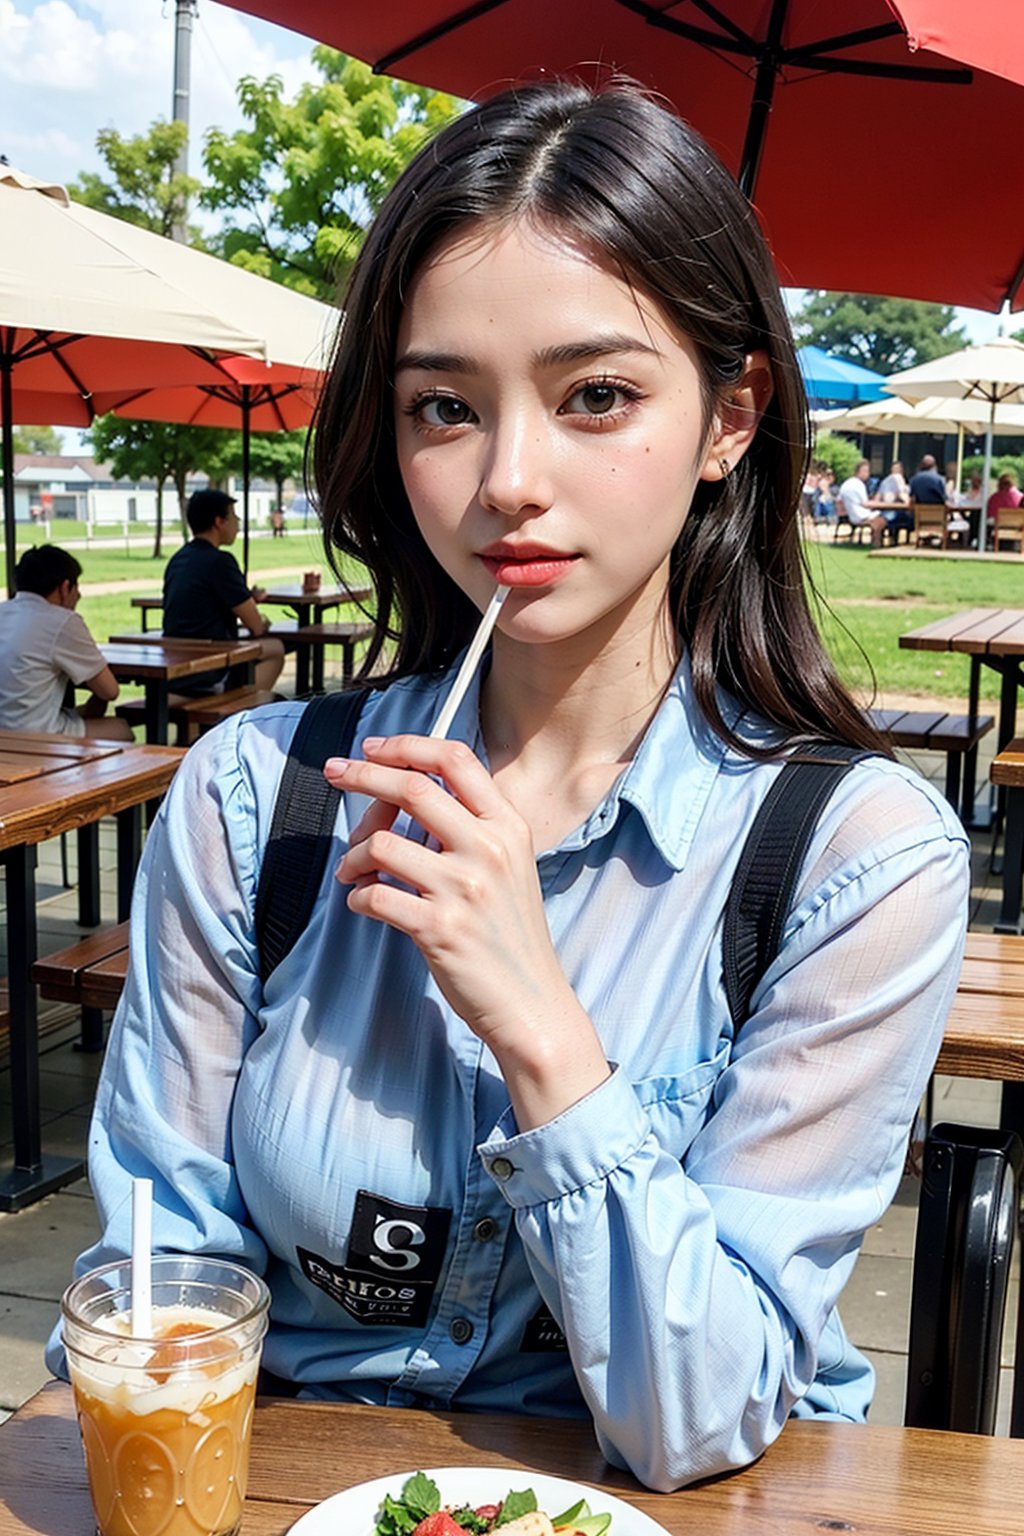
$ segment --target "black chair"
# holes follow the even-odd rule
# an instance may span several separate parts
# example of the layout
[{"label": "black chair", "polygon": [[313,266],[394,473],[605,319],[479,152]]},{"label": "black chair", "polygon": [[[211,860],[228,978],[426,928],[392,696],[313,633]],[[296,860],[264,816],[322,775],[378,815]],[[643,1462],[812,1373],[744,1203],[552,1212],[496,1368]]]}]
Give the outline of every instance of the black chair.
[{"label": "black chair", "polygon": [[1002,1339],[1011,1261],[1020,1208],[1024,1147],[1017,1133],[942,1123],[933,1129],[926,1143],[914,1260],[905,1423],[913,1427],[990,1435],[994,1434]]}]

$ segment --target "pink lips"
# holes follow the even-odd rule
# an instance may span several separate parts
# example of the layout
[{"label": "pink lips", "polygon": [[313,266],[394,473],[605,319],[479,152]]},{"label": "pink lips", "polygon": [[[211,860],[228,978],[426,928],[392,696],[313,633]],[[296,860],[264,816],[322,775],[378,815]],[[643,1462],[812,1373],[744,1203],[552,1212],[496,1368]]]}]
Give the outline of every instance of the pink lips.
[{"label": "pink lips", "polygon": [[479,555],[495,582],[514,588],[541,587],[555,583],[568,573],[578,557],[542,547],[525,544],[521,546],[493,546]]}]

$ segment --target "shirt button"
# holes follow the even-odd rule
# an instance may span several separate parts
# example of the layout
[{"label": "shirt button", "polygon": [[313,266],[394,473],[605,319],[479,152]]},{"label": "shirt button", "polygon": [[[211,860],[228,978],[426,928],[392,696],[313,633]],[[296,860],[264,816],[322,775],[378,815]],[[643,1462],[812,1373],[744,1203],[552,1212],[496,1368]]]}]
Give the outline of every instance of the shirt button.
[{"label": "shirt button", "polygon": [[453,1342],[458,1345],[463,1345],[469,1342],[474,1332],[474,1325],[466,1318],[460,1317],[454,1319],[450,1325],[449,1334]]},{"label": "shirt button", "polygon": [[504,1181],[510,1178],[515,1170],[510,1160],[502,1155],[493,1159],[491,1166],[491,1171],[493,1176],[498,1179]]},{"label": "shirt button", "polygon": [[492,1218],[483,1218],[477,1222],[473,1229],[473,1236],[475,1240],[482,1242],[492,1241],[497,1232],[497,1225]]}]

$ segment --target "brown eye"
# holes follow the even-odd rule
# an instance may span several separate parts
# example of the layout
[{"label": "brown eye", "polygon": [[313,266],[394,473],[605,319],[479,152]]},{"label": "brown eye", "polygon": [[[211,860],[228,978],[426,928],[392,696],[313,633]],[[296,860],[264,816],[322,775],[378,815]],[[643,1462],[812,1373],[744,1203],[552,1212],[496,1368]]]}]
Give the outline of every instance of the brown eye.
[{"label": "brown eye", "polygon": [[419,403],[417,409],[422,420],[429,426],[453,427],[465,424],[475,419],[472,411],[466,402],[454,396],[433,396]]},{"label": "brown eye", "polygon": [[607,413],[615,407],[619,391],[612,385],[595,383],[586,386],[577,393],[585,411],[591,414],[598,415]]}]

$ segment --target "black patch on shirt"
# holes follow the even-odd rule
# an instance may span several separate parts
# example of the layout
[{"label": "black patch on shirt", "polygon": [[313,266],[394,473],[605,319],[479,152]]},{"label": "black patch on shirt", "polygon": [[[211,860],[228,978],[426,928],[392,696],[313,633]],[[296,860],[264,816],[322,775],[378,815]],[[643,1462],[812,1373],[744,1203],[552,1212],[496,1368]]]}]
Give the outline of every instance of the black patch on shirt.
[{"label": "black patch on shirt", "polygon": [[307,1279],[338,1303],[357,1321],[365,1325],[423,1327],[426,1321],[443,1264],[452,1213],[450,1209],[409,1206],[361,1189],[356,1197],[346,1260],[342,1265],[297,1246],[299,1264]]},{"label": "black patch on shirt", "polygon": [[567,1342],[564,1333],[546,1305],[542,1302],[539,1309],[528,1321],[524,1329],[520,1345],[520,1352],[530,1353],[563,1352],[567,1351]]}]

